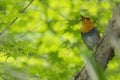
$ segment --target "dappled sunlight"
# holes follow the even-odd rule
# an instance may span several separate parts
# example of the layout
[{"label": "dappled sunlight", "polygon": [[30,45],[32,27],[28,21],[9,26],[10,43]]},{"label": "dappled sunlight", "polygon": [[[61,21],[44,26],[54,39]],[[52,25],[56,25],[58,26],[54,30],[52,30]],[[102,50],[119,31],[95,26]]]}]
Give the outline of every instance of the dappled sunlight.
[{"label": "dappled sunlight", "polygon": [[[0,0],[0,80],[71,80],[74,74],[78,72],[82,67],[84,63],[89,63],[87,66],[89,70],[89,74],[91,73],[95,76],[97,80],[102,75],[96,75],[94,74],[98,72],[94,69],[93,62],[89,61],[89,57],[86,57],[85,56],[90,53],[90,57],[92,55],[92,51],[89,50],[85,45],[81,38],[81,19],[80,15],[87,16],[89,16],[94,23],[96,28],[98,28],[99,31],[101,35],[102,35],[111,17],[112,13],[111,9],[114,9],[115,4],[117,1],[89,0]],[[105,74],[111,76],[108,80],[116,80],[120,79],[119,75],[120,75],[119,67],[120,67],[118,58],[115,58],[109,63],[108,68],[105,72]],[[116,55],[119,53],[119,49],[117,45],[116,54]],[[118,74],[117,77],[112,75],[115,75]],[[114,39],[113,41],[113,46],[114,44]]]}]

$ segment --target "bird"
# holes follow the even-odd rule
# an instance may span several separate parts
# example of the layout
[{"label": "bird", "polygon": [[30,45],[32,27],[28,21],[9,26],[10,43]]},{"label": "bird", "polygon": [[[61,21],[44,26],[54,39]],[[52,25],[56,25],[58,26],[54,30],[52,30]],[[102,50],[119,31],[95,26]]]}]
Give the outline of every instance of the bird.
[{"label": "bird", "polygon": [[100,35],[98,30],[94,27],[94,25],[93,21],[91,21],[89,17],[83,16],[81,14],[81,16],[82,20],[81,18],[82,23],[81,36],[82,39],[85,44],[88,48],[89,49],[92,51],[94,51],[94,50],[100,39]]}]

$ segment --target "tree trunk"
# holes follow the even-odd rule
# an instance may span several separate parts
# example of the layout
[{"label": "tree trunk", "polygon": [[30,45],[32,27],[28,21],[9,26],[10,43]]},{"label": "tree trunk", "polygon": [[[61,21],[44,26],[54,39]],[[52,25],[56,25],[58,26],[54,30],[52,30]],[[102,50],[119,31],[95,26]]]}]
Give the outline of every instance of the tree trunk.
[{"label": "tree trunk", "polygon": [[[113,58],[114,54],[114,50],[116,50],[119,54],[120,46],[117,44],[119,44],[120,32],[120,3],[115,10],[113,14],[113,16],[107,27],[106,32],[105,30],[104,34],[101,39],[98,45],[97,46],[96,51],[95,51],[93,56],[98,64],[100,64],[104,70],[107,68],[107,65],[109,61]],[[90,76],[88,71],[87,70],[88,66],[87,68],[87,64],[86,64],[77,75],[74,76],[73,80],[92,80],[91,76]]]}]

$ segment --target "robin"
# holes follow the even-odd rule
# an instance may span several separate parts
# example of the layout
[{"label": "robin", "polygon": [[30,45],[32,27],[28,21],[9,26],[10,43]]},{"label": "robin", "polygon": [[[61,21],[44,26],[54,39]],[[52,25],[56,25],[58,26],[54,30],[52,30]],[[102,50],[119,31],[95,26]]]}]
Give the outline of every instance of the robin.
[{"label": "robin", "polygon": [[99,31],[94,27],[94,23],[91,21],[89,17],[80,16],[82,17],[82,25],[81,36],[84,42],[89,49],[93,51],[95,47],[98,43],[100,39]]}]

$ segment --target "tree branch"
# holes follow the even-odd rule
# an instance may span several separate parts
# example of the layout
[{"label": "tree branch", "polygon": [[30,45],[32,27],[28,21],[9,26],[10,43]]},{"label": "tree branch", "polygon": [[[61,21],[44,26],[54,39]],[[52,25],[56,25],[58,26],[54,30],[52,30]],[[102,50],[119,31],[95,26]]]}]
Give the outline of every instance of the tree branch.
[{"label": "tree branch", "polygon": [[26,5],[24,9],[20,11],[20,13],[24,13],[31,4],[32,4],[33,0],[32,0],[29,2],[30,3]]},{"label": "tree branch", "polygon": [[11,21],[4,29],[4,30],[0,32],[0,36],[1,35],[6,31],[13,25],[11,24],[14,24],[18,18],[17,16],[16,18]]},{"label": "tree branch", "polygon": [[[93,56],[94,59],[95,57],[96,62],[101,65],[104,70],[107,68],[107,65],[109,61],[113,58],[114,54],[114,50],[118,50],[116,49],[119,45],[118,44],[114,44],[114,43],[118,43],[118,42],[120,38],[120,3],[117,8],[115,10],[113,14],[113,16],[110,22],[109,23],[109,24],[105,32],[100,41],[100,44],[98,44],[97,48]],[[86,64],[78,74],[74,76],[73,80],[91,80],[89,73],[89,71],[87,69]]]},{"label": "tree branch", "polygon": [[[18,19],[17,15],[7,26],[3,29],[4,30],[0,32],[0,36],[1,35],[7,31],[11,26],[12,28],[12,26],[16,21]],[[33,1],[34,0],[31,0],[29,4],[25,6],[25,8],[24,9],[20,11],[20,13],[24,13],[31,4]]]}]

